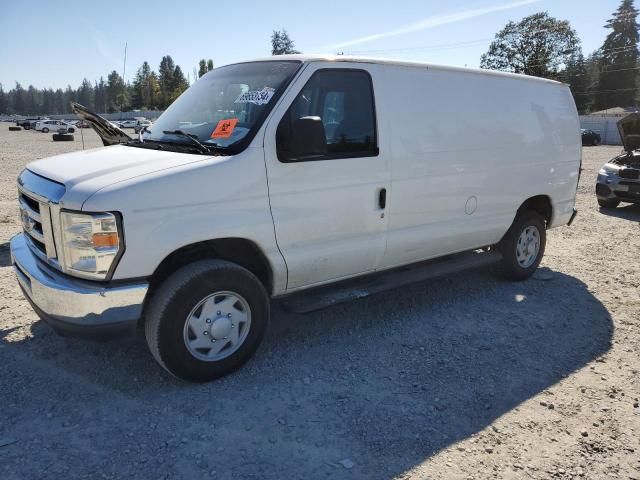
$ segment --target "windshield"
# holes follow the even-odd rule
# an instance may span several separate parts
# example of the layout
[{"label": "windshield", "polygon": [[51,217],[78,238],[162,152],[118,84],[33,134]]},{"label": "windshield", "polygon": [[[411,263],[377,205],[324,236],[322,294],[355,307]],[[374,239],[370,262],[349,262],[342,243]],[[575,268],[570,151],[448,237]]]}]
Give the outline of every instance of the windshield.
[{"label": "windshield", "polygon": [[279,96],[301,64],[296,61],[265,61],[231,65],[215,69],[201,78],[178,98],[142,136],[145,141],[191,144],[186,134],[207,147],[218,147],[227,148],[240,145],[251,140],[275,101],[275,97]]}]

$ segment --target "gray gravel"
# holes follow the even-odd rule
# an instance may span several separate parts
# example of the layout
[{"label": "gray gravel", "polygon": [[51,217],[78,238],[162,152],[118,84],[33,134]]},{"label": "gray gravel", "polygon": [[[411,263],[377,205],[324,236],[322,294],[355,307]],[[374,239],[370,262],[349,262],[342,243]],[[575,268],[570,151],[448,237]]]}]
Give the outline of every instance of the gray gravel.
[{"label": "gray gravel", "polygon": [[[0,127],[0,288],[0,479],[81,478],[253,478],[257,479],[320,478],[376,479],[381,478],[460,479],[511,478],[640,478],[640,332],[638,327],[640,268],[638,260],[640,208],[627,206],[606,214],[598,210],[593,190],[597,169],[620,149],[601,147],[584,149],[584,166],[578,199],[579,214],[573,226],[551,230],[543,266],[535,278],[523,283],[508,283],[487,272],[464,273],[359,300],[305,316],[286,314],[275,305],[271,329],[256,357],[234,375],[206,385],[193,385],[172,378],[154,363],[141,337],[114,343],[93,343],[59,337],[38,319],[20,293],[9,265],[8,239],[18,231],[15,176],[30,160],[81,148],[79,133],[73,143],[52,143],[51,136],[33,132],[8,132],[5,123]],[[84,132],[88,146],[100,145],[94,132]]]}]

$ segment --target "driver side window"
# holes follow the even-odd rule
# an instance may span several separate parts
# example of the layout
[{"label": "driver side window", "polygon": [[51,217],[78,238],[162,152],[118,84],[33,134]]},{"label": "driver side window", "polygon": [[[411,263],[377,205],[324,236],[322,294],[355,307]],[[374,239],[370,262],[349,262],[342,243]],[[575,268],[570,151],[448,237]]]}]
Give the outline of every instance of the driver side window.
[{"label": "driver side window", "polygon": [[[320,160],[355,157],[378,156],[374,100],[371,77],[365,70],[339,69],[324,69],[315,72],[284,115],[277,129],[276,140],[279,160],[283,162],[291,161]],[[319,119],[324,129],[325,151],[323,155],[310,155],[308,159],[298,151],[296,155],[289,153],[296,149],[292,145],[304,144],[304,138],[300,139],[301,132],[296,130],[297,121],[310,117]]]}]

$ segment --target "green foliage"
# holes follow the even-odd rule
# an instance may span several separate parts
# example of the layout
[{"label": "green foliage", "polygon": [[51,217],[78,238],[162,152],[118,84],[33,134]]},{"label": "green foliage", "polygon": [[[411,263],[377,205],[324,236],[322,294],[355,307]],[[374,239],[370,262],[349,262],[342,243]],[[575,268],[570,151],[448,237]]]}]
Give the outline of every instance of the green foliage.
[{"label": "green foliage", "polygon": [[198,72],[198,78],[202,77],[204,75],[209,71],[213,70],[214,67],[212,59],[202,59],[199,61]]},{"label": "green foliage", "polygon": [[8,110],[9,102],[8,96],[4,91],[1,83],[0,85],[0,112],[5,112],[5,114]]},{"label": "green foliage", "polygon": [[488,52],[481,57],[481,67],[539,76],[560,80],[570,85],[579,113],[610,108],[636,106],[638,101],[638,58],[639,26],[637,22],[638,12],[632,0],[622,0],[619,7],[605,26],[610,31],[601,47],[585,59],[581,52],[578,39],[568,22],[554,19],[545,13],[539,13],[525,18],[518,23],[510,22],[497,35]]},{"label": "green foliage", "polygon": [[189,86],[189,84],[180,67],[181,66],[176,66],[174,72],[174,76],[171,94],[170,101],[172,102],[180,96]]},{"label": "green foliage", "polygon": [[566,66],[562,80],[571,86],[571,90],[574,94],[574,98],[578,112],[582,114],[587,112],[589,107],[589,98],[586,93],[590,86],[588,63],[581,52],[569,60]]},{"label": "green foliage", "polygon": [[600,50],[598,66],[598,78],[595,87],[594,109],[597,110],[615,107],[625,107],[637,105],[638,56],[639,26],[637,22],[638,10],[634,7],[633,0],[622,0],[621,4],[610,20],[606,23],[605,28],[612,30],[607,36]]},{"label": "green foliage", "polygon": [[157,108],[161,100],[160,84],[156,73],[152,71],[149,64],[145,61],[141,67],[137,71],[133,84],[133,103],[142,109],[153,109]]},{"label": "green foliage", "polygon": [[524,18],[519,22],[510,21],[496,36],[487,53],[483,54],[481,58],[481,68],[500,70],[550,78],[556,77],[561,69],[565,66],[579,53],[580,43],[576,33],[571,27],[568,21],[557,20],[544,11]]},{"label": "green foliage", "polygon": [[295,49],[294,41],[290,38],[286,30],[283,27],[282,31],[274,30],[271,37],[272,55],[296,54],[300,52]]},{"label": "green foliage", "polygon": [[107,111],[110,113],[123,110],[123,109],[128,103],[128,93],[122,77],[114,70],[107,76],[107,101],[106,99],[107,107]]}]

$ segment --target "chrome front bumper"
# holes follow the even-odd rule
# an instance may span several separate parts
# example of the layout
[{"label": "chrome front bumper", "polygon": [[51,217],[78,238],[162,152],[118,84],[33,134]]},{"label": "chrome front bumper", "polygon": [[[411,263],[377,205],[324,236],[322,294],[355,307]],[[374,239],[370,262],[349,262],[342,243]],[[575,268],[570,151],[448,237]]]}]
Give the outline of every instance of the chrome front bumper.
[{"label": "chrome front bumper", "polygon": [[143,305],[149,286],[147,282],[141,282],[122,284],[105,284],[77,279],[62,273],[47,266],[32,253],[22,233],[12,238],[10,244],[11,260],[19,283],[25,295],[40,317],[52,326],[60,333],[75,336],[102,338],[133,332],[142,313]]}]

